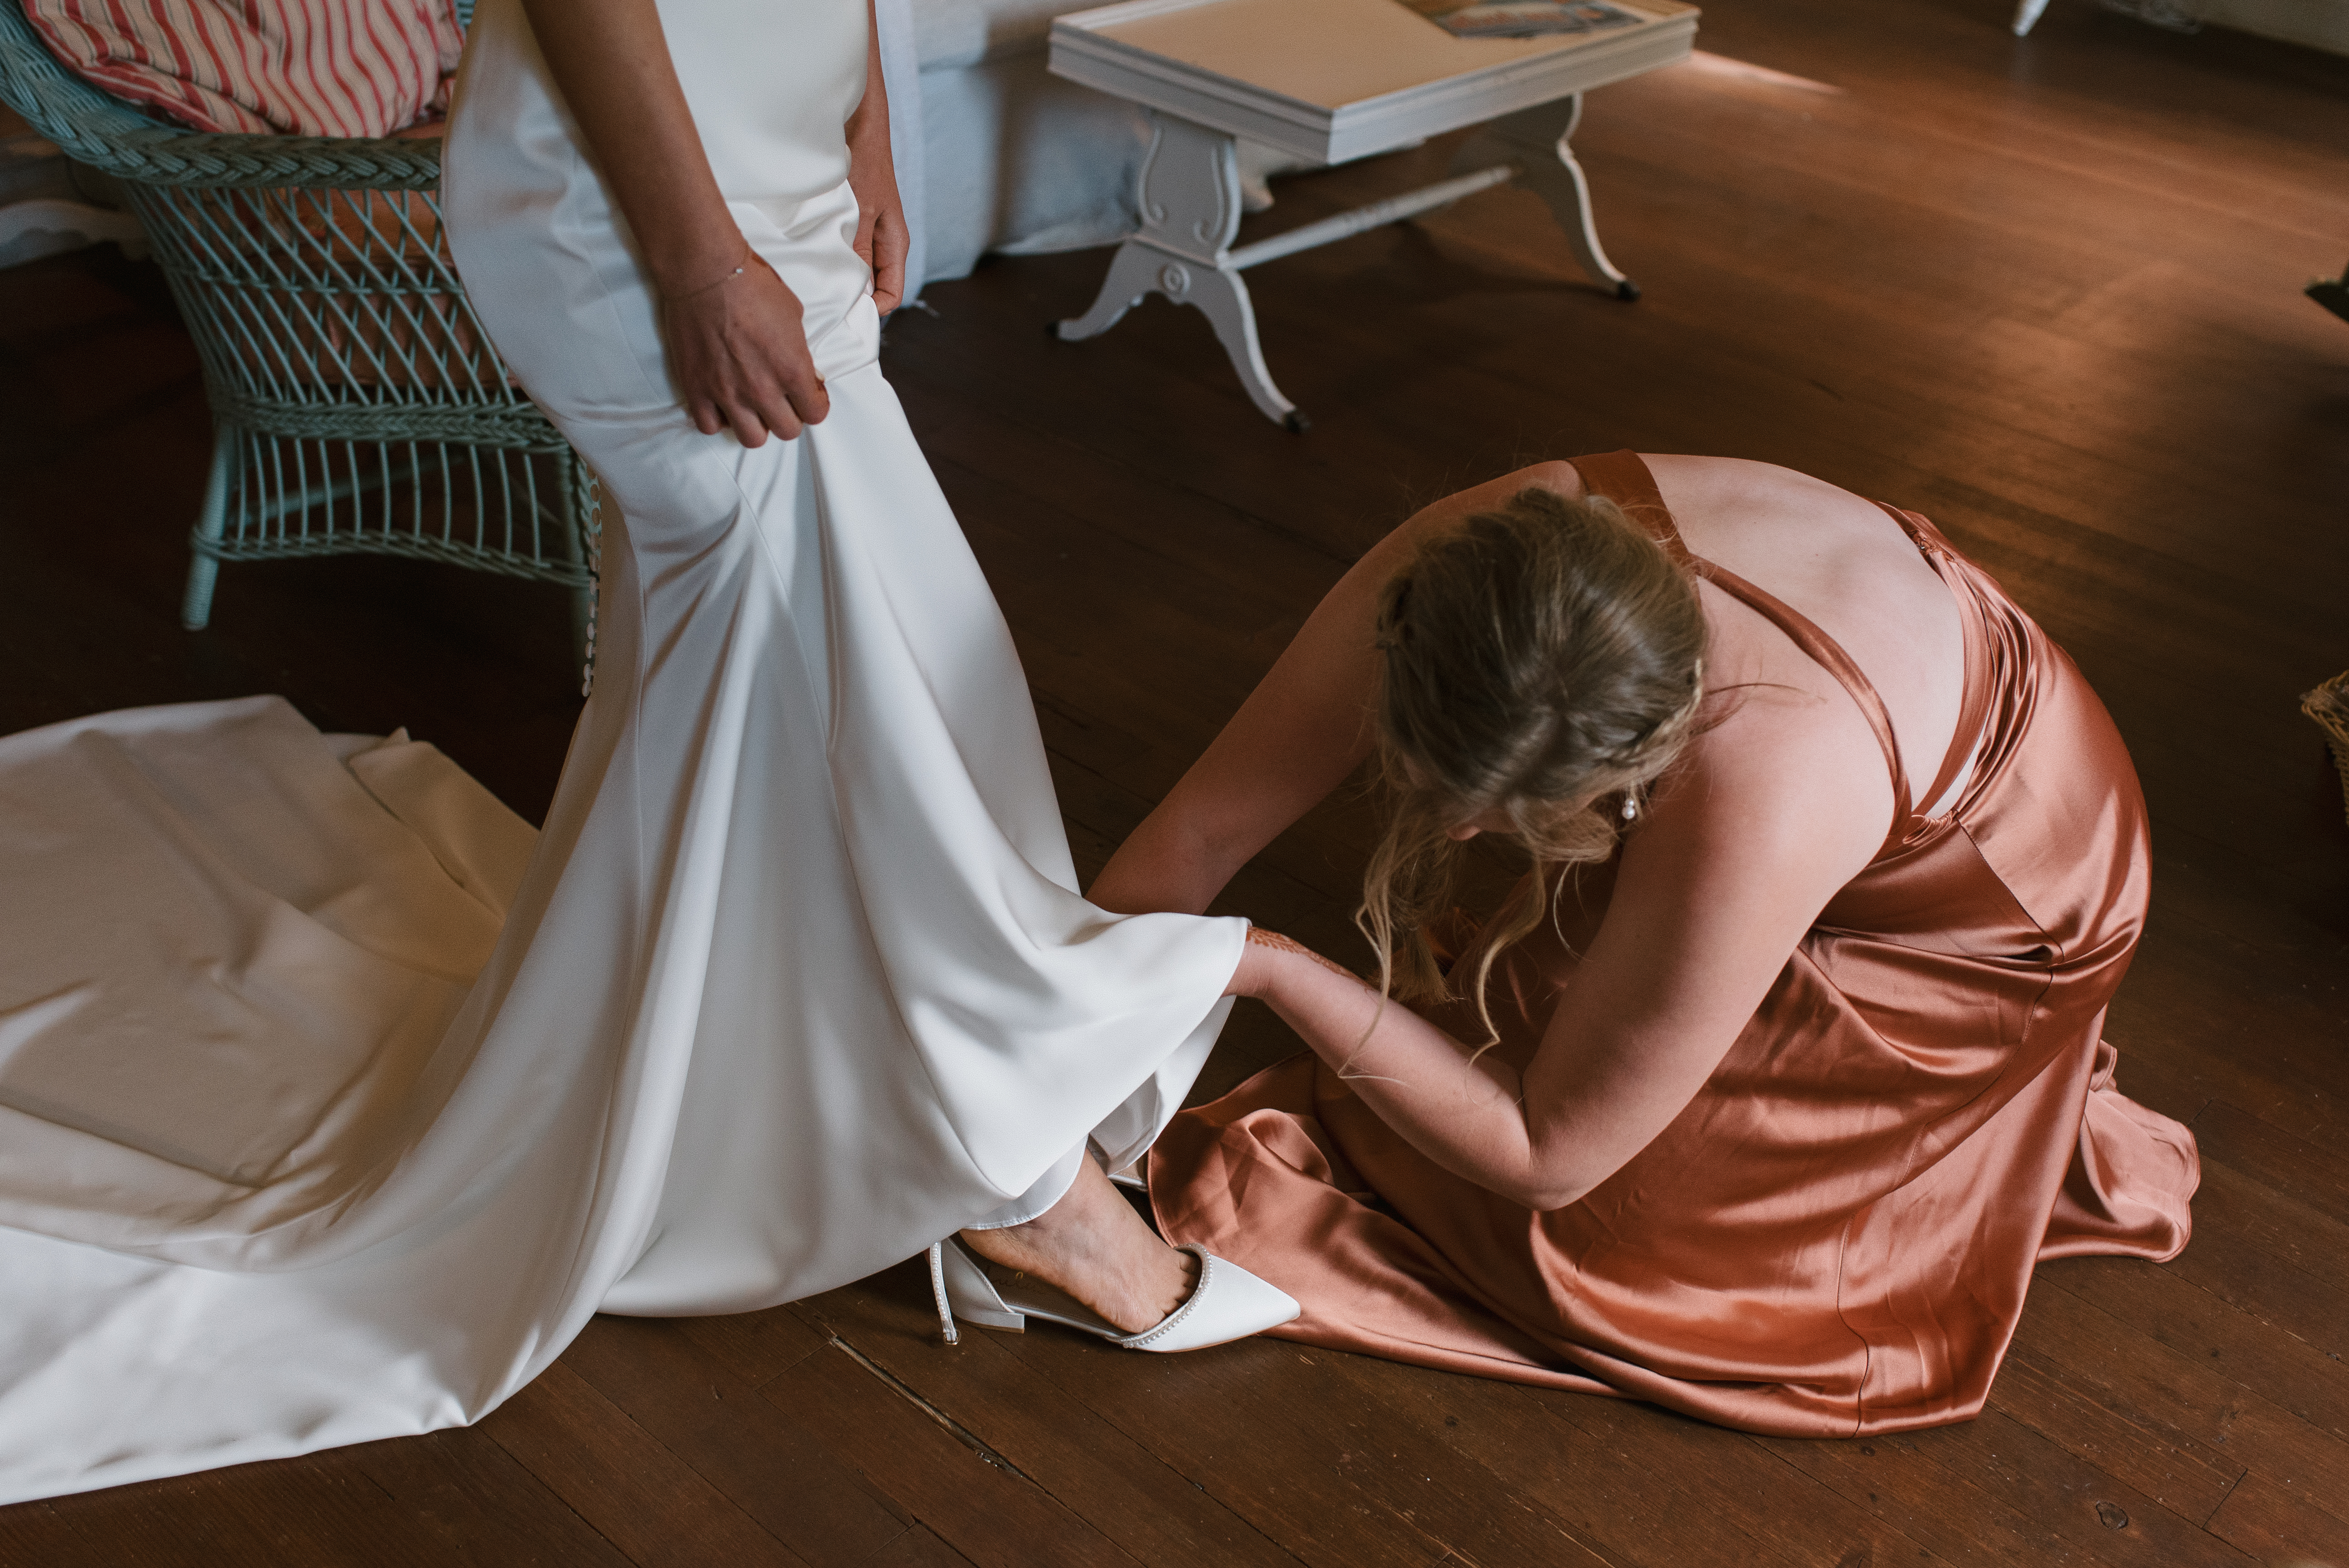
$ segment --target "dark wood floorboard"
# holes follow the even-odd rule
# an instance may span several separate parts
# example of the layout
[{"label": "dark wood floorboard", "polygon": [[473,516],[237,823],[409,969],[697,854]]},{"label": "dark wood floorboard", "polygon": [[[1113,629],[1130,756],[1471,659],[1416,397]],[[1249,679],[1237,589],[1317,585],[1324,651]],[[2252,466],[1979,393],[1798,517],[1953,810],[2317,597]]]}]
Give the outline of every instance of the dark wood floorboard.
[{"label": "dark wood floorboard", "polygon": [[[1576,273],[1537,201],[1505,188],[1251,274],[1273,370],[1317,424],[1299,438],[1256,417],[1197,316],[1153,302],[1101,340],[1061,345],[1039,329],[1090,300],[1102,254],[995,260],[892,325],[884,362],[1015,630],[1080,864],[1090,872],[1173,782],[1350,561],[1417,503],[1517,462],[1623,445],[1783,461],[1929,514],[2042,620],[2096,685],[2130,742],[2155,815],[2156,897],[2143,947],[2108,1021],[2131,1092],[2195,1128],[2208,1171],[2191,1247],[2170,1266],[2083,1258],[2044,1267],[1985,1417],[1963,1427],[1854,1443],[1754,1439],[1635,1405],[1481,1382],[1266,1341],[1166,1360],[1112,1352],[1056,1330],[939,1344],[918,1268],[756,1315],[667,1323],[598,1319],[547,1376],[475,1428],[0,1510],[0,1564],[2349,1564],[2349,840],[2337,779],[2294,697],[2349,661],[2349,330],[2297,292],[2349,257],[2349,62],[2214,30],[2181,38],[2065,0],[2019,44],[1994,0],[1713,0],[1698,63],[1595,94],[1580,141],[1610,253],[1648,291],[1625,306]],[[198,364],[156,272],[102,249],[0,273],[0,733],[115,707],[279,691],[329,729],[411,727],[535,820],[549,798],[578,703],[560,593],[411,563],[367,560],[228,568],[212,631],[180,633],[175,607],[209,443]],[[1351,795],[1314,812],[1239,878],[1224,904],[1341,952],[1370,812]],[[1258,237],[1431,177],[1456,139],[1283,184]],[[1241,1010],[1200,1084],[1214,1093],[1295,1047],[1267,1014]]]}]

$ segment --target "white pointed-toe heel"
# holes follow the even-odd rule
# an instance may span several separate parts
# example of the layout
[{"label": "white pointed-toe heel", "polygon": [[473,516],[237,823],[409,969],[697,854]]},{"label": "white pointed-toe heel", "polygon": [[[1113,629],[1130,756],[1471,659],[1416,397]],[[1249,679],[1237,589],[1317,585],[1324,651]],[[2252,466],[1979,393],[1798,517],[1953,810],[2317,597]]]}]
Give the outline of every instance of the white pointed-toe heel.
[{"label": "white pointed-toe heel", "polygon": [[934,1295],[946,1342],[957,1343],[957,1316],[991,1327],[1020,1333],[1030,1316],[1077,1328],[1125,1348],[1163,1354],[1206,1347],[1249,1336],[1297,1318],[1302,1309],[1293,1298],[1258,1277],[1192,1244],[1182,1248],[1200,1260],[1199,1276],[1190,1295],[1159,1324],[1135,1334],[1124,1333],[1064,1293],[1038,1278],[1022,1274],[1002,1283],[990,1274],[980,1258],[955,1236],[930,1247],[928,1256]]}]

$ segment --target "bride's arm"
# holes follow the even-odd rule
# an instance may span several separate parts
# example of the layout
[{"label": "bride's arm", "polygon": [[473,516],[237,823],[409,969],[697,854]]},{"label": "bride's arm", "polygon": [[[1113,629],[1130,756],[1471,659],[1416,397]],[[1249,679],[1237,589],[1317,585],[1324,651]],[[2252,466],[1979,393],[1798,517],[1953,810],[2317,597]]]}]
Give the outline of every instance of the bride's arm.
[{"label": "bride's arm", "polygon": [[859,202],[859,224],[854,246],[874,273],[874,300],[877,311],[885,316],[900,304],[905,290],[905,268],[910,243],[889,138],[889,107],[881,59],[877,7],[868,0],[868,46],[866,84],[863,97],[845,125],[850,158],[850,182]]},{"label": "bride's arm", "polygon": [[1531,1061],[1521,1073],[1495,1051],[1479,1057],[1420,1016],[1279,939],[1251,941],[1231,989],[1264,999],[1400,1135],[1441,1167],[1535,1210],[1558,1209],[1588,1194],[1665,1130],[1717,1068],[1826,902],[1869,859],[1882,838],[1892,803],[1879,750],[1852,706],[1762,691],[1702,743],[1628,842],[1606,914]]},{"label": "bride's arm", "polygon": [[[675,72],[654,0],[522,0],[540,48],[634,237],[640,260],[662,302],[662,329],[684,407],[705,435],[730,425],[744,446],[761,446],[770,431],[788,440],[828,413],[828,397],[807,347],[798,296],[748,247],[719,191]],[[876,117],[862,117],[866,172],[874,162],[872,139],[879,136],[879,163],[887,164],[885,98]],[[869,46],[868,89],[878,78],[877,41]],[[896,219],[895,242],[902,277],[903,222]]]},{"label": "bride's arm", "polygon": [[1572,497],[1581,494],[1579,477],[1568,464],[1545,462],[1447,497],[1419,511],[1365,554],[1328,593],[1251,696],[1155,810],[1127,838],[1086,894],[1092,903],[1116,913],[1204,913],[1238,869],[1344,780],[1370,752],[1374,739],[1369,707],[1378,674],[1371,629],[1381,589],[1427,534],[1495,506],[1528,487],[1549,488]]}]

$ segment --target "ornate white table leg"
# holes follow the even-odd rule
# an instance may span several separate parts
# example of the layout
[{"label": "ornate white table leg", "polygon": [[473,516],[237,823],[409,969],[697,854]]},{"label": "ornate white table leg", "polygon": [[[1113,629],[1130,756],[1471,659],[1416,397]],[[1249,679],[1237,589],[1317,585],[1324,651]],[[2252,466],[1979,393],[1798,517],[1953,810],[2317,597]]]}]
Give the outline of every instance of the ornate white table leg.
[{"label": "ornate white table leg", "polygon": [[1259,347],[1250,296],[1228,252],[1243,210],[1233,137],[1154,109],[1154,140],[1141,172],[1141,229],[1121,245],[1093,305],[1081,316],[1057,323],[1056,335],[1071,342],[1104,332],[1149,293],[1157,293],[1177,304],[1195,305],[1206,315],[1252,401],[1269,418],[1296,430],[1307,423],[1270,378]]},{"label": "ornate white table leg", "polygon": [[1055,335],[1063,341],[1078,341],[1105,332],[1138,304],[1153,287],[1164,258],[1129,238],[1117,250],[1095,302],[1081,316],[1060,320],[1054,326]]},{"label": "ornate white table leg", "polygon": [[1578,94],[1488,122],[1459,150],[1452,165],[1454,173],[1475,170],[1503,160],[1517,165],[1521,182],[1544,199],[1565,232],[1580,263],[1594,278],[1612,287],[1618,298],[1629,301],[1640,298],[1640,286],[1609,262],[1598,239],[1587,179],[1570,150],[1570,139],[1581,118],[1582,98]]},{"label": "ornate white table leg", "polygon": [[1250,296],[1239,272],[1226,265],[1211,271],[1193,268],[1187,263],[1171,262],[1162,271],[1156,287],[1171,300],[1197,306],[1206,315],[1251,400],[1268,418],[1298,432],[1309,428],[1309,421],[1281,394],[1271,378],[1262,355]]}]

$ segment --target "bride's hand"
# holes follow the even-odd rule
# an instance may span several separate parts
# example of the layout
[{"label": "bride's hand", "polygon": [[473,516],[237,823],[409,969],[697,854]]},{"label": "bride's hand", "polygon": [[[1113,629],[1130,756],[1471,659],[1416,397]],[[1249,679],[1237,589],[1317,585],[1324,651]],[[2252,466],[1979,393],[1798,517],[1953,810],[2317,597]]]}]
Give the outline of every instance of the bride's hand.
[{"label": "bride's hand", "polygon": [[[647,280],[661,298],[660,326],[681,402],[696,427],[708,435],[730,425],[745,447],[759,447],[771,432],[788,440],[828,414],[829,401],[808,349],[800,299],[755,253],[749,253],[709,164],[673,66],[654,0],[522,0],[534,34],[564,98],[574,112],[630,232],[636,235]],[[868,45],[868,78],[877,71],[877,45]]]},{"label": "bride's hand", "polygon": [[885,144],[880,159],[856,160],[853,144],[851,181],[859,200],[859,222],[854,247],[873,271],[873,296],[876,310],[885,316],[902,302],[905,286],[905,272],[910,239],[894,172]]},{"label": "bride's hand", "polygon": [[814,366],[802,326],[802,303],[754,250],[746,253],[740,274],[662,304],[662,327],[683,405],[698,430],[710,435],[730,425],[745,448],[759,448],[771,431],[783,440],[796,438],[803,425],[821,422],[829,411],[829,395]]},{"label": "bride's hand", "polygon": [[907,284],[904,273],[911,239],[895,176],[890,139],[887,93],[878,49],[878,22],[874,16],[868,57],[866,90],[844,127],[849,156],[849,181],[858,201],[859,222],[853,245],[873,272],[873,297],[877,312],[885,316],[901,303]]}]

